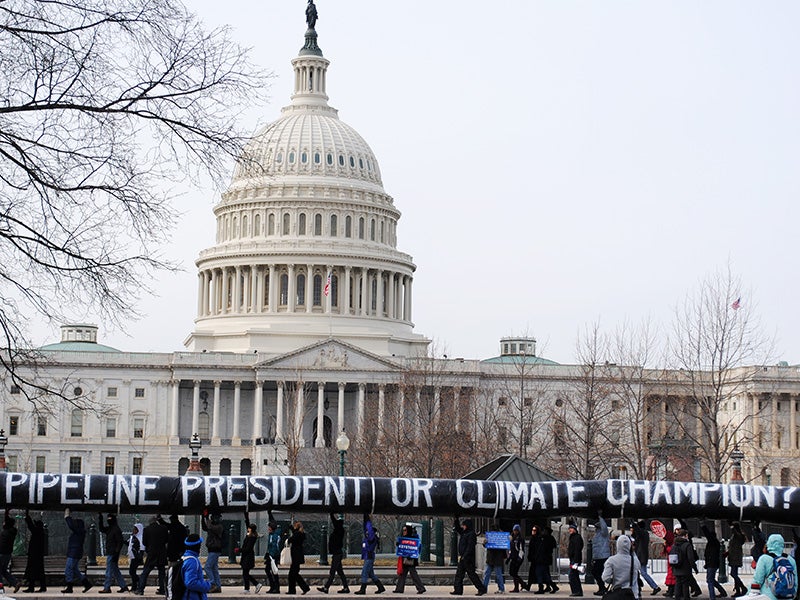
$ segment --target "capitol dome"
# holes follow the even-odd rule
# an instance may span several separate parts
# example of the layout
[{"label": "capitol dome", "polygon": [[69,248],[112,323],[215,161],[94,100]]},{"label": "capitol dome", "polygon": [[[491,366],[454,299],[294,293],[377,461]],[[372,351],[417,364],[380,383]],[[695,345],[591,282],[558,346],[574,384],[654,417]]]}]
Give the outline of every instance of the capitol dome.
[{"label": "capitol dome", "polygon": [[316,43],[316,30],[308,29],[300,55],[293,60],[294,91],[280,118],[257,131],[245,148],[234,170],[231,183],[214,209],[217,222],[216,245],[202,251],[196,262],[198,269],[198,308],[195,329],[184,344],[192,351],[258,352],[267,356],[281,354],[332,337],[382,356],[408,356],[425,353],[429,340],[413,332],[412,309],[413,258],[397,249],[397,224],[401,215],[383,187],[378,161],[364,138],[338,117],[338,111],[329,105],[326,91],[328,63]]}]

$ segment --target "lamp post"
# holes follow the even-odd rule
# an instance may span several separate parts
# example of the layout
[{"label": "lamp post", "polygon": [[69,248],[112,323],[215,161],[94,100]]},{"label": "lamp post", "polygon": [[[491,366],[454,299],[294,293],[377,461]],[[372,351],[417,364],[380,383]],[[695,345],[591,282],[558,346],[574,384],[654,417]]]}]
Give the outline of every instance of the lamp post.
[{"label": "lamp post", "polygon": [[764,474],[766,478],[766,485],[771,487],[772,483],[772,482],[771,478],[772,474],[770,467],[765,467],[764,472]]},{"label": "lamp post", "polygon": [[0,429],[0,472],[7,472],[5,449],[8,443],[8,439],[5,434],[4,429]]},{"label": "lamp post", "polygon": [[350,441],[344,429],[343,429],[339,435],[336,440],[336,446],[339,453],[340,459],[340,476],[344,477],[345,473],[346,455],[350,445]]},{"label": "lamp post", "polygon": [[730,456],[732,463],[732,470],[731,483],[738,483],[743,482],[742,469],[742,463],[745,457],[744,453],[740,449],[736,444]]},{"label": "lamp post", "polygon": [[199,462],[199,451],[202,446],[202,444],[197,433],[194,433],[189,443],[189,447],[191,451],[190,465],[186,471],[194,473],[198,472],[202,473],[202,468]]}]

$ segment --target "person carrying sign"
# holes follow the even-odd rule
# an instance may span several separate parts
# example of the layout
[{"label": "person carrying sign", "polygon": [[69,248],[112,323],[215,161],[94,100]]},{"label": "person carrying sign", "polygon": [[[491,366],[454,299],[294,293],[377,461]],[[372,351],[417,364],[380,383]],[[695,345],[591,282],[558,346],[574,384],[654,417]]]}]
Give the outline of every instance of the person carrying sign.
[{"label": "person carrying sign", "polygon": [[401,535],[397,540],[397,554],[400,558],[400,562],[398,572],[399,576],[393,593],[403,593],[407,576],[410,576],[416,588],[418,594],[423,594],[426,590],[417,571],[420,541],[413,526],[409,525],[405,525],[402,530]]},{"label": "person carrying sign", "polygon": [[[487,532],[484,544],[486,548],[486,563],[483,582],[483,587],[488,590],[488,586],[490,581],[492,572],[494,572],[498,588],[498,593],[505,593],[505,588],[503,574],[503,567],[508,554],[509,538],[505,532],[500,532],[496,526],[493,526],[491,531]],[[495,534],[502,534],[499,536]]]}]

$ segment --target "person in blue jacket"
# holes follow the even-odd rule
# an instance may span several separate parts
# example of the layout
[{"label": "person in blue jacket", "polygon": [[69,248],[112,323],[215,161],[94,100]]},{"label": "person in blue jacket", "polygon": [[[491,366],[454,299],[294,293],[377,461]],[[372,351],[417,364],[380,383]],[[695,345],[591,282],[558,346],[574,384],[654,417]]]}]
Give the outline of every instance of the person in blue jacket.
[{"label": "person in blue jacket", "polygon": [[[770,578],[773,573],[774,558],[782,556],[787,556],[784,552],[784,537],[780,534],[773,534],[768,537],[766,544],[766,553],[762,553],[758,559],[751,586],[751,592],[755,593],[759,592],[772,600],[777,600],[770,585]],[[797,572],[797,565],[793,557],[788,557],[796,576]]]},{"label": "person in blue jacket", "polygon": [[182,600],[207,600],[208,593],[211,588],[211,583],[205,579],[203,569],[199,558],[199,554],[203,540],[198,534],[193,533],[186,538],[184,544],[186,549],[183,555],[183,562],[181,568],[181,572],[186,590],[185,591]]},{"label": "person in blue jacket", "polygon": [[378,537],[372,523],[370,515],[366,514],[363,516],[364,522],[364,536],[362,542],[362,555],[363,563],[360,580],[361,584],[360,589],[354,593],[360,595],[366,594],[367,585],[370,580],[374,582],[378,589],[376,593],[384,593],[385,587],[377,576],[374,569],[375,556],[378,543]]}]

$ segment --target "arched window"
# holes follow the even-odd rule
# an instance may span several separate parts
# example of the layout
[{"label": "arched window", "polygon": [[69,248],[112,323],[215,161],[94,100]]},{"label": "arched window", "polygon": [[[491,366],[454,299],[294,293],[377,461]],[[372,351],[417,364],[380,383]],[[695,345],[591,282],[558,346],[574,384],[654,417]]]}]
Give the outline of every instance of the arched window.
[{"label": "arched window", "polygon": [[261,233],[261,216],[260,214],[256,214],[254,218],[254,221],[253,236],[259,236]]},{"label": "arched window", "polygon": [[207,411],[201,411],[198,416],[198,435],[200,439],[205,440],[210,439],[210,428],[211,420],[210,416]]},{"label": "arched window", "polygon": [[287,212],[283,216],[283,224],[282,231],[283,235],[289,235],[290,231],[290,216]]},{"label": "arched window", "polygon": [[[323,438],[325,447],[328,448],[332,447],[332,422],[330,418],[324,415],[323,420]],[[313,439],[316,440],[317,436],[317,430],[318,420],[315,418],[313,422]]]},{"label": "arched window", "polygon": [[359,239],[364,239],[365,233],[365,222],[363,217],[359,217],[358,235]]},{"label": "arched window", "polygon": [[314,163],[316,164],[320,164],[321,160],[321,157],[318,151],[314,155]]},{"label": "arched window", "polygon": [[328,153],[326,157],[326,161],[329,166],[333,165],[333,155],[330,153]]},{"label": "arched window", "polygon": [[351,238],[352,236],[352,220],[351,216],[347,215],[345,221],[345,237],[347,238]]},{"label": "arched window", "polygon": [[313,306],[322,306],[322,276],[319,274],[315,274],[313,278]]},{"label": "arched window", "polygon": [[279,304],[285,306],[288,304],[288,275],[284,272],[280,277],[280,297]]},{"label": "arched window", "polygon": [[179,459],[178,464],[178,476],[184,476],[188,469],[190,462],[189,458],[184,457]]},{"label": "arched window", "polygon": [[380,233],[379,237],[380,243],[384,243],[384,228],[385,224],[383,220],[380,223]]},{"label": "arched window", "polygon": [[308,161],[308,156],[306,152],[305,151],[301,153],[301,162],[302,164],[306,164]]},{"label": "arched window", "polygon": [[305,235],[306,231],[306,213],[300,213],[298,220],[298,235]]},{"label": "arched window", "polygon": [[337,237],[338,221],[337,215],[333,214],[330,217],[330,232],[329,232],[331,237]]},{"label": "arched window", "polygon": [[272,236],[275,232],[275,217],[274,213],[270,213],[268,216],[268,235]]},{"label": "arched window", "polygon": [[304,273],[300,273],[296,276],[297,300],[297,305],[305,305],[305,287],[306,277]]},{"label": "arched window", "polygon": [[231,476],[231,460],[227,458],[220,459],[219,468],[219,476]]},{"label": "arched window", "polygon": [[264,276],[264,282],[263,291],[264,295],[263,300],[263,306],[269,306],[270,290],[269,288],[270,284],[270,277],[268,271]]},{"label": "arched window", "polygon": [[314,236],[322,236],[322,215],[318,213],[314,217]]},{"label": "arched window", "polygon": [[371,219],[370,226],[370,239],[371,241],[375,241],[376,237],[376,224],[375,219]]},{"label": "arched window", "polygon": [[238,220],[236,216],[234,216],[232,220],[232,226],[231,237],[232,239],[237,237],[238,235]]},{"label": "arched window", "polygon": [[375,311],[377,308],[377,278],[372,278],[371,285],[371,301],[370,303],[372,311]]},{"label": "arched window", "polygon": [[251,459],[242,459],[240,463],[240,476],[248,476],[252,475],[252,463]]},{"label": "arched window", "polygon": [[210,459],[208,458],[202,458],[199,462],[202,472],[204,476],[209,476],[210,474]]},{"label": "arched window", "polygon": [[340,154],[338,158],[340,167],[345,165],[345,160],[344,155]]},{"label": "arched window", "polygon": [[245,215],[243,215],[242,218],[241,237],[247,237],[248,235],[248,217]]},{"label": "arched window", "polygon": [[330,288],[331,306],[334,307],[338,307],[338,276],[334,274],[331,278],[331,290]]},{"label": "arched window", "polygon": [[291,151],[288,156],[289,156],[288,161],[290,164],[294,164],[295,160],[295,155],[294,151]]}]

